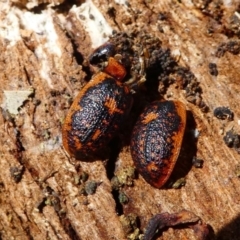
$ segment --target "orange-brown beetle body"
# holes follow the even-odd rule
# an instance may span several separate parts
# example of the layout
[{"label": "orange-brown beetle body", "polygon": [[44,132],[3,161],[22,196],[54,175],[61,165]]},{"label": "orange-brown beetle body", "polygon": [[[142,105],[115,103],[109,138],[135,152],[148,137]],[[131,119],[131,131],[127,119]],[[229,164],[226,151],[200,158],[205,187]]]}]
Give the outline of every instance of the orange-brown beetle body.
[{"label": "orange-brown beetle body", "polygon": [[102,150],[113,137],[115,136],[123,122],[131,107],[132,103],[132,96],[128,87],[106,73],[100,72],[94,76],[92,80],[86,84],[86,85],[79,93],[75,99],[66,117],[62,130],[63,143],[64,147],[71,156],[82,159],[87,159]]},{"label": "orange-brown beetle body", "polygon": [[184,104],[178,101],[157,101],[150,104],[143,112],[140,116],[133,130],[131,141],[131,154],[136,167],[139,172],[147,182],[157,188],[162,187],[169,177],[176,163],[180,150],[185,129],[186,121],[186,110]]}]

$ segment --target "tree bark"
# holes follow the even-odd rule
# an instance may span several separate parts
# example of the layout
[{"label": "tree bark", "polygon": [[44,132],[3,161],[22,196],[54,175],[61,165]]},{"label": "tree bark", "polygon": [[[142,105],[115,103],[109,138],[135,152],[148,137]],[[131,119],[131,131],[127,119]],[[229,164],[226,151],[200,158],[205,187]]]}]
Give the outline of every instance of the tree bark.
[{"label": "tree bark", "polygon": [[[174,213],[185,209],[199,216],[205,224],[209,224],[214,232],[212,238],[223,239],[240,239],[239,221],[240,197],[238,190],[240,186],[239,173],[239,151],[238,134],[240,130],[239,57],[240,45],[239,36],[240,28],[239,5],[238,1],[140,1],[103,1],[72,2],[25,2],[16,1],[0,3],[1,16],[0,23],[0,79],[1,83],[0,100],[2,112],[0,116],[0,202],[0,239],[7,239],[138,239],[152,216],[159,213]],[[78,161],[69,157],[62,146],[61,127],[71,103],[78,92],[92,75],[86,68],[85,61],[93,50],[107,40],[113,30],[127,32],[134,29],[146,31],[160,39],[164,49],[170,49],[171,54],[179,66],[191,73],[201,89],[195,100],[186,95],[186,90],[178,86],[177,81],[168,88],[163,97],[159,92],[159,97],[181,100],[186,106],[189,115],[186,136],[199,135],[194,141],[186,139],[170,182],[184,177],[186,181],[185,185],[178,189],[168,187],[157,189],[151,186],[138,174],[131,183],[133,164],[128,144],[122,144],[118,153],[113,159],[100,160],[96,159],[90,162]],[[182,227],[165,230],[157,239],[197,239],[192,230]],[[229,107],[234,114],[233,121],[217,119],[213,113],[215,107]],[[114,175],[126,179],[121,189],[113,190],[111,179]],[[229,130],[235,133],[233,144],[228,138],[228,143],[232,148],[228,147],[223,138]],[[195,168],[191,163],[193,156],[204,160],[202,168]],[[122,205],[118,195],[128,197],[126,203]],[[138,218],[132,228],[128,220]],[[96,186],[96,191],[87,189],[92,184]]]}]

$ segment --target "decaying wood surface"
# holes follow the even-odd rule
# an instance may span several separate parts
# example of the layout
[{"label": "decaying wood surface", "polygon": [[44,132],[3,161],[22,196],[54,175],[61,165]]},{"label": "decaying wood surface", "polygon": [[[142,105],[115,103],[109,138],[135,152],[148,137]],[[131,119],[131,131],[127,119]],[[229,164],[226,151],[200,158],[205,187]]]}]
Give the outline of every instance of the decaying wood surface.
[{"label": "decaying wood surface", "polygon": [[[174,213],[185,209],[200,217],[204,223],[209,224],[214,232],[211,238],[224,239],[239,239],[240,234],[239,225],[240,193],[239,164],[240,156],[236,148],[230,148],[224,143],[223,138],[227,131],[232,130],[240,134],[240,99],[239,72],[240,60],[239,56],[240,8],[238,1],[189,1],[103,1],[76,1],[74,6],[71,2],[28,2],[22,1],[0,2],[0,79],[1,83],[0,100],[2,111],[0,118],[0,239],[128,239],[138,239],[138,229],[142,233],[152,215],[165,212]],[[136,176],[132,186],[125,185],[118,191],[112,191],[111,178],[115,175],[122,175],[133,166],[128,143],[121,147],[115,159],[98,160],[91,162],[76,161],[68,157],[61,144],[61,125],[73,98],[90,77],[83,64],[93,49],[105,41],[112,31],[127,31],[134,28],[145,30],[161,39],[163,48],[169,48],[173,57],[177,60],[179,65],[189,69],[200,83],[202,99],[208,107],[208,111],[203,112],[200,107],[187,101],[184,90],[171,85],[164,98],[179,99],[185,104],[196,126],[188,126],[187,132],[200,132],[197,140],[190,143],[191,149],[183,147],[180,160],[190,151],[192,155],[204,160],[202,168],[190,167],[192,158],[178,163],[175,175],[186,178],[186,185],[178,189],[168,188],[156,189],[147,184],[141,176]],[[197,239],[190,228],[168,229],[159,235],[159,239]],[[234,121],[216,119],[212,111],[219,106],[229,107],[234,113]],[[82,194],[83,184],[97,182],[97,188],[95,194]],[[125,225],[129,216],[138,218],[137,225],[134,230]],[[25,99],[21,105],[10,106],[13,99],[20,98],[19,94],[26,94]],[[117,198],[119,193],[124,193],[129,201],[122,206]],[[209,63],[216,63],[218,74],[210,74]],[[89,175],[87,183],[81,183],[81,178],[85,172]],[[14,95],[9,101],[9,93]]]}]

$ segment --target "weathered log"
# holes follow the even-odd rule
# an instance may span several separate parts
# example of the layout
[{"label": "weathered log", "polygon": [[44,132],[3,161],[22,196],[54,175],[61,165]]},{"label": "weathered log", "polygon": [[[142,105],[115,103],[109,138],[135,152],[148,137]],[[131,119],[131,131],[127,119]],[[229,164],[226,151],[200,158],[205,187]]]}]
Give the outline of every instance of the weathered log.
[{"label": "weathered log", "polygon": [[[185,209],[193,213],[212,228],[215,233],[210,237],[220,239],[239,239],[239,220],[240,199],[238,191],[240,186],[239,173],[240,93],[239,81],[240,49],[239,33],[240,25],[239,5],[238,1],[160,1],[89,1],[83,2],[50,2],[27,2],[16,1],[0,3],[0,79],[1,83],[0,100],[1,105],[0,124],[0,201],[0,239],[128,239],[137,239],[142,236],[149,220],[154,215],[165,212],[176,213]],[[168,79],[174,82],[162,91],[161,81],[155,86],[156,97],[181,100],[185,104],[189,114],[184,144],[177,165],[169,182],[163,189],[157,189],[151,186],[138,174],[134,179],[132,159],[129,148],[130,134],[139,106],[130,115],[129,120],[119,138],[110,143],[114,151],[108,159],[88,162],[78,161],[69,157],[62,146],[61,127],[67,112],[74,97],[92,76],[94,69],[87,64],[88,55],[97,47],[109,39],[113,31],[144,31],[160,39],[162,49],[168,49],[179,71],[174,73],[169,72]],[[180,227],[176,229],[169,229],[158,235],[160,239],[197,239],[192,230]],[[229,107],[234,114],[233,122],[213,116],[215,107]],[[142,90],[136,97],[140,103],[151,100],[148,90]],[[202,168],[192,167],[192,160],[199,159],[204,159]],[[172,188],[179,178],[184,178],[185,185],[178,189]],[[194,86],[184,85],[184,79],[193,80]],[[120,188],[116,180],[116,176],[123,182]],[[196,91],[190,95],[190,87]]]}]

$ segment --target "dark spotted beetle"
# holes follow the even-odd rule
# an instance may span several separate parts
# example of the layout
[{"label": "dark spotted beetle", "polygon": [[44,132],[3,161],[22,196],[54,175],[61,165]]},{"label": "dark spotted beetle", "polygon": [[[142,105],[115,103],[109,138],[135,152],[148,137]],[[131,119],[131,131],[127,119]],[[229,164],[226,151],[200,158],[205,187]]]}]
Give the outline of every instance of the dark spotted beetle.
[{"label": "dark spotted beetle", "polygon": [[[125,67],[114,58],[115,50],[113,44],[107,43],[98,48],[90,57],[90,64],[99,64],[101,61],[102,72],[97,73],[86,85],[79,93],[75,99],[67,115],[62,129],[63,145],[66,150],[70,155],[80,159],[88,158],[92,156],[104,147],[116,135],[127,116],[132,106],[132,97],[129,87],[125,84],[121,82],[126,74]],[[151,104],[145,109],[139,118],[134,128],[131,139],[131,152],[133,160],[137,169],[147,182],[155,187],[160,188],[168,179],[173,169],[178,157],[184,133],[186,120],[186,111],[184,105],[178,101],[156,101]]]},{"label": "dark spotted beetle", "polygon": [[186,121],[186,113],[185,106],[180,101],[155,101],[146,108],[140,116],[133,130],[131,141],[131,152],[133,160],[137,169],[147,182],[158,188],[162,187],[169,177],[176,163],[180,150],[185,129]]},{"label": "dark spotted beetle", "polygon": [[67,115],[62,129],[63,145],[64,147],[70,155],[80,159],[88,159],[101,150],[116,134],[131,109],[132,103],[132,96],[128,87],[119,81],[124,78],[126,73],[124,67],[114,60],[111,56],[108,61],[108,65],[105,67],[104,72],[97,73],[85,86],[78,94],[73,102]]}]

